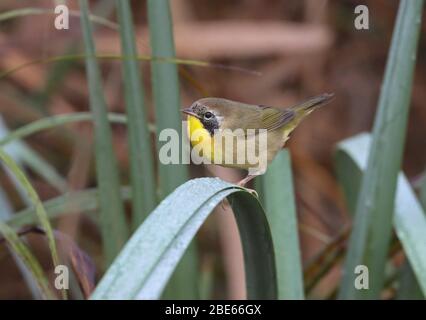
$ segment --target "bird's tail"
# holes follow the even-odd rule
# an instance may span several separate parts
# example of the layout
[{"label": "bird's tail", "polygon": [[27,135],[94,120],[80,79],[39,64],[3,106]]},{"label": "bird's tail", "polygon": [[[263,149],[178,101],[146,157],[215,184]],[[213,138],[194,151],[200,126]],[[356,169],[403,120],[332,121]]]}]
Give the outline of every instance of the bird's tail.
[{"label": "bird's tail", "polygon": [[317,108],[322,106],[328,103],[333,99],[334,95],[333,93],[326,93],[319,95],[291,107],[288,109],[294,112],[292,120],[285,126],[284,135],[284,140],[288,139],[290,134],[307,115]]},{"label": "bird's tail", "polygon": [[314,110],[315,109],[326,104],[332,100],[335,94],[331,93],[325,93],[320,95],[319,95],[309,99],[303,102],[298,104],[291,107],[289,108],[292,110],[298,115],[304,115],[308,114]]}]

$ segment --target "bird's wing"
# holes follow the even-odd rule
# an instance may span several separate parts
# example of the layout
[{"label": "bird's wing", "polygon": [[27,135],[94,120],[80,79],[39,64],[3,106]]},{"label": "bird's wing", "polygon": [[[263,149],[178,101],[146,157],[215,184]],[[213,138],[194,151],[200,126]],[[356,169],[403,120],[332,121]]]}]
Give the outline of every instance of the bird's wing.
[{"label": "bird's wing", "polygon": [[[224,119],[223,127],[233,130],[242,129],[245,131],[248,129],[264,129],[271,131],[282,127],[294,119],[295,115],[294,111],[290,109],[281,110],[276,108],[260,105],[245,105],[242,108],[240,104],[237,108],[228,108],[227,110],[229,113]],[[238,122],[234,120],[238,118]]]},{"label": "bird's wing", "polygon": [[295,118],[295,112],[289,109],[285,110],[281,110],[274,108],[266,106],[258,106],[263,109],[261,113],[261,116],[259,128],[265,129],[271,131],[280,128],[288,123]]}]

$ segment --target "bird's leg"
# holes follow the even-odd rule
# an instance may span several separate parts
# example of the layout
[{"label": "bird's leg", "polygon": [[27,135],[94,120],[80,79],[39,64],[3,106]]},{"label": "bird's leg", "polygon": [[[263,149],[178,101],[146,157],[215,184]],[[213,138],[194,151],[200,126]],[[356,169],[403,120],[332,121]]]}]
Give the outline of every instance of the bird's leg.
[{"label": "bird's leg", "polygon": [[237,185],[244,188],[257,197],[259,197],[258,196],[257,192],[253,189],[246,188],[245,185],[250,181],[258,175],[252,175],[248,174],[248,175],[237,183]]},{"label": "bird's leg", "polygon": [[[258,194],[255,189],[246,188],[245,185],[250,181],[258,175],[250,175],[249,173],[246,177],[238,182],[237,185],[245,189],[252,194],[258,198]],[[226,199],[225,199],[221,201],[221,206],[223,210],[224,210],[228,209],[230,205],[228,200]]]},{"label": "bird's leg", "polygon": [[237,185],[241,187],[245,187],[246,184],[254,178],[256,177],[256,175],[252,175],[248,174],[248,175],[237,183]]}]

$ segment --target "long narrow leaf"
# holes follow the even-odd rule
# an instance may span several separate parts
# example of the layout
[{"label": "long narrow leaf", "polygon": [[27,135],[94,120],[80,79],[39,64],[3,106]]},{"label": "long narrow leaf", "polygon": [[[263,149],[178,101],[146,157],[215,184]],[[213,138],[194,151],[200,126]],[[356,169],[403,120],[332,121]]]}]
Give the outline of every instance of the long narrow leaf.
[{"label": "long narrow leaf", "polygon": [[[0,146],[5,146],[11,142],[19,139],[23,139],[33,134],[40,132],[44,130],[50,129],[67,124],[86,121],[93,121],[94,117],[92,113],[86,112],[79,112],[75,113],[70,113],[52,116],[43,118],[30,123],[23,126],[11,132],[5,136],[0,139]],[[123,124],[127,124],[127,118],[125,115],[116,113],[108,113],[107,117],[110,122],[114,123]],[[153,125],[150,124],[149,128],[152,132],[154,129]]]},{"label": "long narrow leaf", "polygon": [[408,261],[405,261],[404,265],[401,268],[399,274],[399,279],[397,295],[397,300],[423,300],[425,297],[422,292],[420,288],[417,280],[412,268]]},{"label": "long narrow leaf", "polygon": [[[215,68],[232,71],[240,72],[257,76],[262,74],[259,72],[236,66],[222,65],[199,60],[194,60],[175,58],[168,58],[145,55],[139,55],[135,58],[140,61],[155,62],[166,64],[170,64],[185,65],[199,67]],[[38,64],[44,64],[57,62],[76,61],[87,58],[85,54],[70,54],[68,55],[58,55],[50,57],[37,59],[28,61],[0,72],[0,79],[4,78],[25,68]],[[115,54],[97,54],[95,57],[101,60],[123,60],[125,57]],[[192,79],[189,83],[195,87],[199,92],[202,87]],[[187,74],[185,77],[190,78]]]},{"label": "long narrow leaf", "polygon": [[[59,175],[53,166],[43,159],[41,156],[22,141],[16,141],[4,148],[4,151],[8,153],[17,163],[21,165],[25,164],[42,177],[58,190],[61,192],[65,192],[67,188],[67,184],[64,178]],[[9,138],[13,136],[13,135],[0,116],[0,147],[4,146]]]},{"label": "long narrow leaf", "polygon": [[423,179],[420,191],[420,197],[423,207],[426,211],[426,172],[423,177]]},{"label": "long narrow leaf", "polygon": [[[78,191],[73,191],[46,201],[42,203],[50,220],[63,215],[84,212],[89,213],[98,212],[100,207],[99,200],[99,192],[97,188]],[[26,208],[9,217],[6,221],[8,225],[14,228],[19,228],[28,225],[32,225],[37,223],[37,219],[33,208]],[[122,201],[126,201],[130,199],[131,191],[128,187],[121,187],[121,197]]]},{"label": "long narrow leaf", "polygon": [[16,255],[16,256],[30,273],[44,299],[54,299],[55,296],[49,287],[48,279],[44,273],[40,265],[37,260],[25,244],[19,237],[15,231],[4,222],[0,221],[0,232],[6,240],[8,244],[13,251]]},{"label": "long narrow leaf", "polygon": [[265,207],[268,219],[271,229],[277,266],[278,294],[279,299],[304,299],[303,282],[300,249],[298,235],[298,228],[293,189],[290,158],[287,150],[282,150],[269,166],[267,171],[263,177],[263,190]]},{"label": "long narrow leaf", "polygon": [[155,208],[156,202],[156,190],[152,152],[152,148],[147,119],[145,113],[144,92],[141,80],[139,64],[137,60],[137,53],[131,10],[128,0],[120,0],[116,1],[120,26],[120,36],[123,56],[125,57],[122,63],[123,69],[124,86],[126,102],[126,109],[128,117],[128,136],[130,148],[130,171],[132,190],[132,226],[135,230],[148,214]]},{"label": "long narrow leaf", "polygon": [[123,206],[119,192],[119,177],[117,165],[112,146],[112,132],[107,117],[107,108],[101,84],[100,72],[98,66],[95,56],[95,49],[89,17],[89,13],[87,0],[80,0],[80,5],[82,14],[81,19],[86,55],[86,66],[89,88],[91,110],[94,116],[95,130],[95,152],[97,176],[100,193],[101,215],[101,229],[105,256],[107,265],[111,262],[118,253],[128,237],[128,230]]},{"label": "long narrow leaf", "polygon": [[[388,60],[374,125],[372,142],[366,171],[363,177],[354,219],[354,226],[344,267],[344,273],[339,295],[342,299],[365,298],[378,298],[383,287],[385,265],[391,234],[393,209],[397,178],[401,163],[404,144],[408,110],[411,94],[414,67],[422,12],[423,0],[401,0]],[[366,265],[369,269],[370,281],[368,290],[357,290],[353,284],[356,276],[354,272],[357,265]]]},{"label": "long narrow leaf", "polygon": [[[395,199],[395,205],[393,217],[393,222],[394,228],[408,258],[424,295],[426,296],[426,248],[424,244],[426,244],[426,216],[409,183],[403,174],[399,174],[396,194]],[[339,144],[336,161],[341,164],[337,166],[347,172],[353,173],[354,181],[360,181],[360,177],[366,172],[368,153],[371,148],[371,138],[368,134],[363,134],[344,141]]]},{"label": "long narrow leaf", "polygon": [[[182,131],[182,126],[180,110],[181,109],[177,66],[174,64],[168,64],[156,62],[152,62],[152,81],[157,130],[157,138],[164,129],[169,129],[176,130],[178,133]],[[157,57],[174,58],[175,54],[171,15],[168,0],[148,0],[148,18],[150,34],[150,40],[152,55]],[[187,256],[183,259],[178,267],[166,293],[167,297],[176,298],[183,298],[194,299],[198,297],[197,278],[196,248],[194,243],[187,251]],[[188,179],[187,166],[180,164],[163,164],[160,160],[159,167],[159,186],[160,198],[164,197]],[[157,147],[159,151],[166,142],[158,140]]]},{"label": "long narrow leaf", "polygon": [[277,295],[275,266],[272,240],[266,217],[257,199],[245,190],[215,178],[202,178],[189,181],[178,188],[157,207],[137,230],[101,280],[91,298],[96,299],[158,299],[166,283],[190,242],[201,225],[205,221],[216,205],[229,195],[233,207],[240,233],[241,241],[243,245],[246,273],[247,298],[252,299],[275,299]]},{"label": "long narrow leaf", "polygon": [[[0,148],[0,159],[6,166],[14,175],[26,191],[33,204],[37,216],[41,226],[45,230],[51,255],[52,257],[53,264],[55,267],[60,264],[57,248],[53,233],[52,228],[50,223],[46,212],[41,201],[36,192],[27,178],[23,172],[11,157],[7,154]],[[64,297],[66,296],[64,293]]]},{"label": "long narrow leaf", "polygon": [[[33,298],[37,300],[43,298],[43,295],[37,282],[20,257],[9,246],[9,251],[19,270]],[[10,218],[13,214],[13,208],[6,194],[0,185],[0,222]],[[23,160],[22,148],[23,142],[19,141],[16,141],[3,149],[4,151],[9,154],[12,159],[18,164],[22,164]],[[11,179],[11,181],[15,186],[20,196],[21,196],[25,203],[30,203],[27,195],[18,181],[8,169],[7,173]],[[0,115],[0,139],[9,134],[9,130]]]},{"label": "long narrow leaf", "polygon": [[30,148],[27,144],[23,143],[20,147],[20,151],[22,155],[22,159],[23,163],[47,181],[51,185],[56,189],[61,192],[65,192],[68,188],[66,180],[62,177],[50,163],[41,157],[37,152]]},{"label": "long narrow leaf", "polygon": [[[178,132],[182,132],[182,117],[180,111],[181,107],[179,89],[177,65],[168,63],[152,62],[152,81],[154,98],[157,132],[157,137],[165,129],[172,129]],[[168,0],[148,0],[148,12],[150,32],[150,39],[153,55],[162,57],[173,58],[175,54],[171,18]],[[184,165],[178,165],[162,164],[161,161],[159,165],[160,185],[160,194],[163,197],[171,192],[178,186],[188,179],[187,167]],[[158,139],[158,150],[166,143]]]}]

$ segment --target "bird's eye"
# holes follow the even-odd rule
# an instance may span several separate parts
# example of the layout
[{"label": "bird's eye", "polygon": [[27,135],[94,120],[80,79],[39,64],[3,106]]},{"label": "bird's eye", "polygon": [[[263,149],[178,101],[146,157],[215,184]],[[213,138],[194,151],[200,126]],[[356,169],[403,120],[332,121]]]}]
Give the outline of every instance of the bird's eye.
[{"label": "bird's eye", "polygon": [[205,119],[210,119],[214,116],[213,115],[212,113],[208,111],[208,112],[205,113],[204,116]]}]

